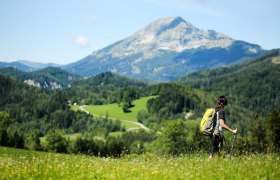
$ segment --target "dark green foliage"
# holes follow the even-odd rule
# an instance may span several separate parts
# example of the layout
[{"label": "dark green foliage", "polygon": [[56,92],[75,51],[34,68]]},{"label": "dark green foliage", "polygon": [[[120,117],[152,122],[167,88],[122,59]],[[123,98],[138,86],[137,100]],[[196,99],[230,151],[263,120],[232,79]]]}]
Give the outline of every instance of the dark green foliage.
[{"label": "dark green foliage", "polygon": [[[97,105],[113,103],[117,103],[117,101],[120,105],[123,101],[127,102],[136,98],[140,96],[145,96],[145,90],[146,84],[140,81],[130,79],[114,74],[110,72],[105,72],[107,73],[102,73],[93,77],[74,83],[71,88],[67,89],[67,94],[72,103],[84,104],[93,104]],[[132,106],[128,103],[128,107]]]},{"label": "dark green foliage", "polygon": [[95,140],[91,138],[86,138],[78,137],[74,142],[73,153],[79,153],[91,155],[98,156],[104,156],[105,145],[103,141],[99,140]]},{"label": "dark green foliage", "polygon": [[148,101],[147,106],[148,112],[156,115],[158,120],[169,119],[184,118],[184,113],[192,111],[195,116],[199,116],[204,110],[207,99],[204,99],[202,95],[200,95],[198,91],[194,91],[187,87],[183,85],[168,83],[160,84],[153,87],[150,87],[151,91],[159,96]]},{"label": "dark green foliage", "polygon": [[4,112],[0,112],[0,145],[3,146],[8,146],[9,144],[7,129],[8,128],[13,124],[14,124],[14,123],[8,114]]},{"label": "dark green foliage", "polygon": [[107,136],[106,139],[105,139],[93,135],[88,134],[81,136],[79,136],[75,141],[74,139],[72,150],[73,153],[79,153],[98,156],[105,157],[109,156],[120,157],[121,155],[134,153],[136,154],[140,154],[146,151],[146,143],[150,143],[154,138],[154,135],[150,133],[140,130],[141,131],[129,132],[125,133],[121,136],[117,137],[113,137]]},{"label": "dark green foliage", "polygon": [[6,146],[19,148],[23,148],[24,146],[24,135],[21,129],[17,127],[14,120],[5,112],[0,112],[0,145],[2,146]]},{"label": "dark green foliage", "polygon": [[192,141],[191,141],[192,143],[191,150],[188,151],[195,151],[210,152],[210,141],[209,136],[206,136],[201,133],[199,129],[199,127],[197,124],[196,128],[189,129],[191,130],[189,131],[194,131],[194,133],[192,137]]},{"label": "dark green foliage", "polygon": [[140,98],[141,94],[141,91],[144,91],[139,88],[135,87],[127,87],[123,89],[120,94],[118,99],[120,100],[118,101],[122,101],[117,103],[121,104],[124,112],[130,112],[129,109],[129,108],[133,107],[132,101],[137,99]]},{"label": "dark green foliage", "polygon": [[266,136],[268,144],[269,150],[271,152],[279,152],[280,148],[280,114],[275,110],[273,110],[268,116],[266,119],[265,126],[266,124]]},{"label": "dark green foliage", "polygon": [[65,134],[64,134],[60,131],[54,129],[50,129],[46,135],[47,146],[46,147],[48,151],[51,151],[61,153],[66,153],[67,151],[68,146],[69,142],[65,137]]},{"label": "dark green foliage", "polygon": [[120,138],[113,137],[109,137],[106,141],[106,148],[107,152],[106,154],[110,156],[116,157],[120,157],[123,153],[124,155],[125,147],[125,146],[123,142]]},{"label": "dark green foliage", "polygon": [[147,132],[146,132],[143,130],[138,130],[140,131],[132,132],[127,132],[123,134],[121,138],[125,145],[125,149],[127,150],[127,153],[131,153],[140,154],[144,152],[145,152],[145,144],[148,143],[152,142],[154,139],[154,134]]},{"label": "dark green foliage", "polygon": [[254,120],[250,121],[249,128],[249,135],[250,147],[252,151],[261,152],[263,152],[265,148],[266,144],[266,129],[264,124],[264,120],[258,116],[256,116]]},{"label": "dark green foliage", "polygon": [[155,153],[160,154],[165,154],[178,155],[186,153],[188,148],[187,135],[187,131],[185,123],[181,121],[171,121],[166,125],[164,130],[162,133],[151,146],[152,151]]},{"label": "dark green foliage", "polygon": [[25,137],[25,148],[32,150],[41,150],[41,146],[40,139],[39,131],[37,130],[33,130],[33,131],[28,133]]},{"label": "dark green foliage", "polygon": [[164,136],[167,146],[169,154],[176,155],[183,154],[187,152],[187,145],[186,134],[187,136],[186,128],[185,124],[181,121],[178,122],[170,123],[170,125],[168,125],[164,132]]},{"label": "dark green foliage", "polygon": [[61,128],[70,128],[73,122],[76,122],[76,114],[70,110],[68,103],[68,99],[65,92],[60,90],[52,91],[47,90],[43,91],[39,88],[31,87],[15,80],[0,75],[0,80],[1,88],[0,95],[1,99],[0,106],[0,110],[7,112],[13,120],[17,121],[26,133],[35,129],[39,130],[39,134],[45,134],[48,129],[52,127]]},{"label": "dark green foliage", "polygon": [[25,143],[24,135],[23,131],[19,128],[15,126],[11,126],[7,129],[8,139],[7,137],[8,142],[7,146],[18,148],[23,148]]}]

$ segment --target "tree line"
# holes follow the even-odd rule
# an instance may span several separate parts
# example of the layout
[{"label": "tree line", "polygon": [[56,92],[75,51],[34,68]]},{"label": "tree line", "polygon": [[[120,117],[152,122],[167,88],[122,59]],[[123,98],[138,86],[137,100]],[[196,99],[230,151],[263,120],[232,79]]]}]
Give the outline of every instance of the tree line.
[{"label": "tree line", "polygon": [[[202,135],[199,131],[199,122],[194,120],[185,121],[181,120],[169,121],[164,121],[163,126],[161,131],[152,131],[148,132],[143,130],[128,132],[124,132],[121,136],[113,137],[108,135],[104,126],[89,131],[80,135],[73,140],[69,139],[64,131],[53,128],[48,131],[45,137],[45,143],[42,145],[38,131],[34,130],[28,134],[24,134],[22,130],[18,127],[6,112],[0,112],[0,145],[35,150],[40,150],[63,153],[78,153],[103,157],[111,156],[118,157],[127,154],[139,154],[148,152],[160,155],[178,155],[202,152],[207,153],[210,151],[210,141],[208,136]],[[279,153],[280,147],[280,113],[274,110],[264,119],[260,119],[256,116],[255,123],[250,124],[250,130],[247,136],[243,137],[237,134],[237,141],[235,145],[234,153],[240,155],[254,153]],[[227,132],[225,137],[226,141],[224,152],[229,151],[232,143],[232,135]],[[102,134],[104,138],[100,138]]]}]

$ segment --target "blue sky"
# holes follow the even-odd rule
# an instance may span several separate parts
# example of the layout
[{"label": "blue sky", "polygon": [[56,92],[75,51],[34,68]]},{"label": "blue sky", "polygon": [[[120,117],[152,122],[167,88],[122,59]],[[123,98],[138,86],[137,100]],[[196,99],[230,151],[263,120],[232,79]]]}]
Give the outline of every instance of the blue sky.
[{"label": "blue sky", "polygon": [[280,48],[280,25],[279,21],[280,15],[280,0],[215,0],[0,0],[0,22],[1,26],[0,35],[0,61],[4,61],[27,60],[46,63],[51,62],[60,64],[64,64],[77,61],[88,55],[94,51],[105,47],[132,34],[158,18],[169,16],[179,16],[201,29],[207,30],[212,29],[230,36],[234,39],[247,41],[247,42],[260,45],[265,49]]}]

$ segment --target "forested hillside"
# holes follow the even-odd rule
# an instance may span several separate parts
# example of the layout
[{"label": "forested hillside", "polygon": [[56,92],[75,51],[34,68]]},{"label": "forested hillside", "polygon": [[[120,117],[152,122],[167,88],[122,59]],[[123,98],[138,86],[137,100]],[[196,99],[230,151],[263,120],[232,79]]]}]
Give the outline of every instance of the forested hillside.
[{"label": "forested hillside", "polygon": [[147,84],[138,80],[131,79],[124,77],[118,75],[110,72],[105,72],[107,73],[102,73],[87,79],[74,82],[71,87],[66,90],[68,96],[72,103],[93,104],[97,105],[115,103],[122,100],[122,98],[126,92],[130,92],[135,91],[135,98],[147,95],[145,92],[145,88],[147,87]]},{"label": "forested hillside", "polygon": [[[57,91],[41,90],[40,88],[29,86],[23,83],[13,79],[0,75],[0,80],[1,90],[0,94],[1,100],[0,107],[0,111],[4,111],[8,113],[14,120],[20,124],[20,126],[24,126],[24,130],[27,131],[34,129],[41,130],[41,133],[45,133],[46,129],[50,126],[51,127],[63,127],[68,128],[71,124],[74,118],[74,114],[68,106],[68,101],[65,95],[62,91]],[[64,117],[59,119],[59,116]]]},{"label": "forested hillside", "polygon": [[[102,134],[108,134],[109,132],[124,131],[119,122],[113,122],[109,119],[90,116],[84,113],[71,111],[66,94],[63,90],[44,90],[24,84],[23,82],[0,75],[0,85],[1,89],[0,94],[0,145],[5,146],[17,147],[22,148],[47,150],[61,152],[67,152],[68,142],[65,137],[65,133],[86,133],[95,134],[99,132]],[[38,138],[43,136],[46,136],[49,143],[43,146]],[[79,145],[76,145],[72,151],[76,151]]]},{"label": "forested hillside", "polygon": [[275,49],[258,58],[251,59],[244,63],[238,64],[232,66],[215,69],[200,71],[179,79],[178,82],[186,84],[190,86],[204,91],[213,93],[217,96],[221,94],[224,94],[228,96],[230,100],[230,104],[235,104],[257,113],[260,115],[266,115],[273,109],[280,110],[280,63],[280,49]]},{"label": "forested hillside", "polygon": [[43,89],[60,89],[70,87],[73,82],[82,79],[82,78],[77,75],[71,74],[57,67],[48,67],[37,71],[29,72],[24,72],[14,68],[6,68],[0,69],[0,74],[15,78],[24,82],[30,85],[39,87]]}]

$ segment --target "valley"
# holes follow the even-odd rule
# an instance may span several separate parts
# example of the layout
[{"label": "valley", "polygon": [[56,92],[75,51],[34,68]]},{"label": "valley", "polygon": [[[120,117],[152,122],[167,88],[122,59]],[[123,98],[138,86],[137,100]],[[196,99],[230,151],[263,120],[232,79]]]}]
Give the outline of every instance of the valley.
[{"label": "valley", "polygon": [[152,98],[156,98],[156,96],[150,96],[148,97],[141,98],[137,100],[132,101],[133,105],[130,109],[129,107],[129,112],[123,112],[121,105],[118,105],[117,103],[105,105],[84,105],[76,107],[74,105],[73,109],[75,110],[79,110],[78,109],[88,114],[95,116],[105,117],[113,120],[117,120],[121,121],[121,124],[124,125],[125,129],[129,131],[130,130],[137,129],[141,128],[145,130],[149,130],[150,129],[146,127],[140,123],[137,122],[137,116],[140,111],[147,111],[146,105],[148,100]]}]

